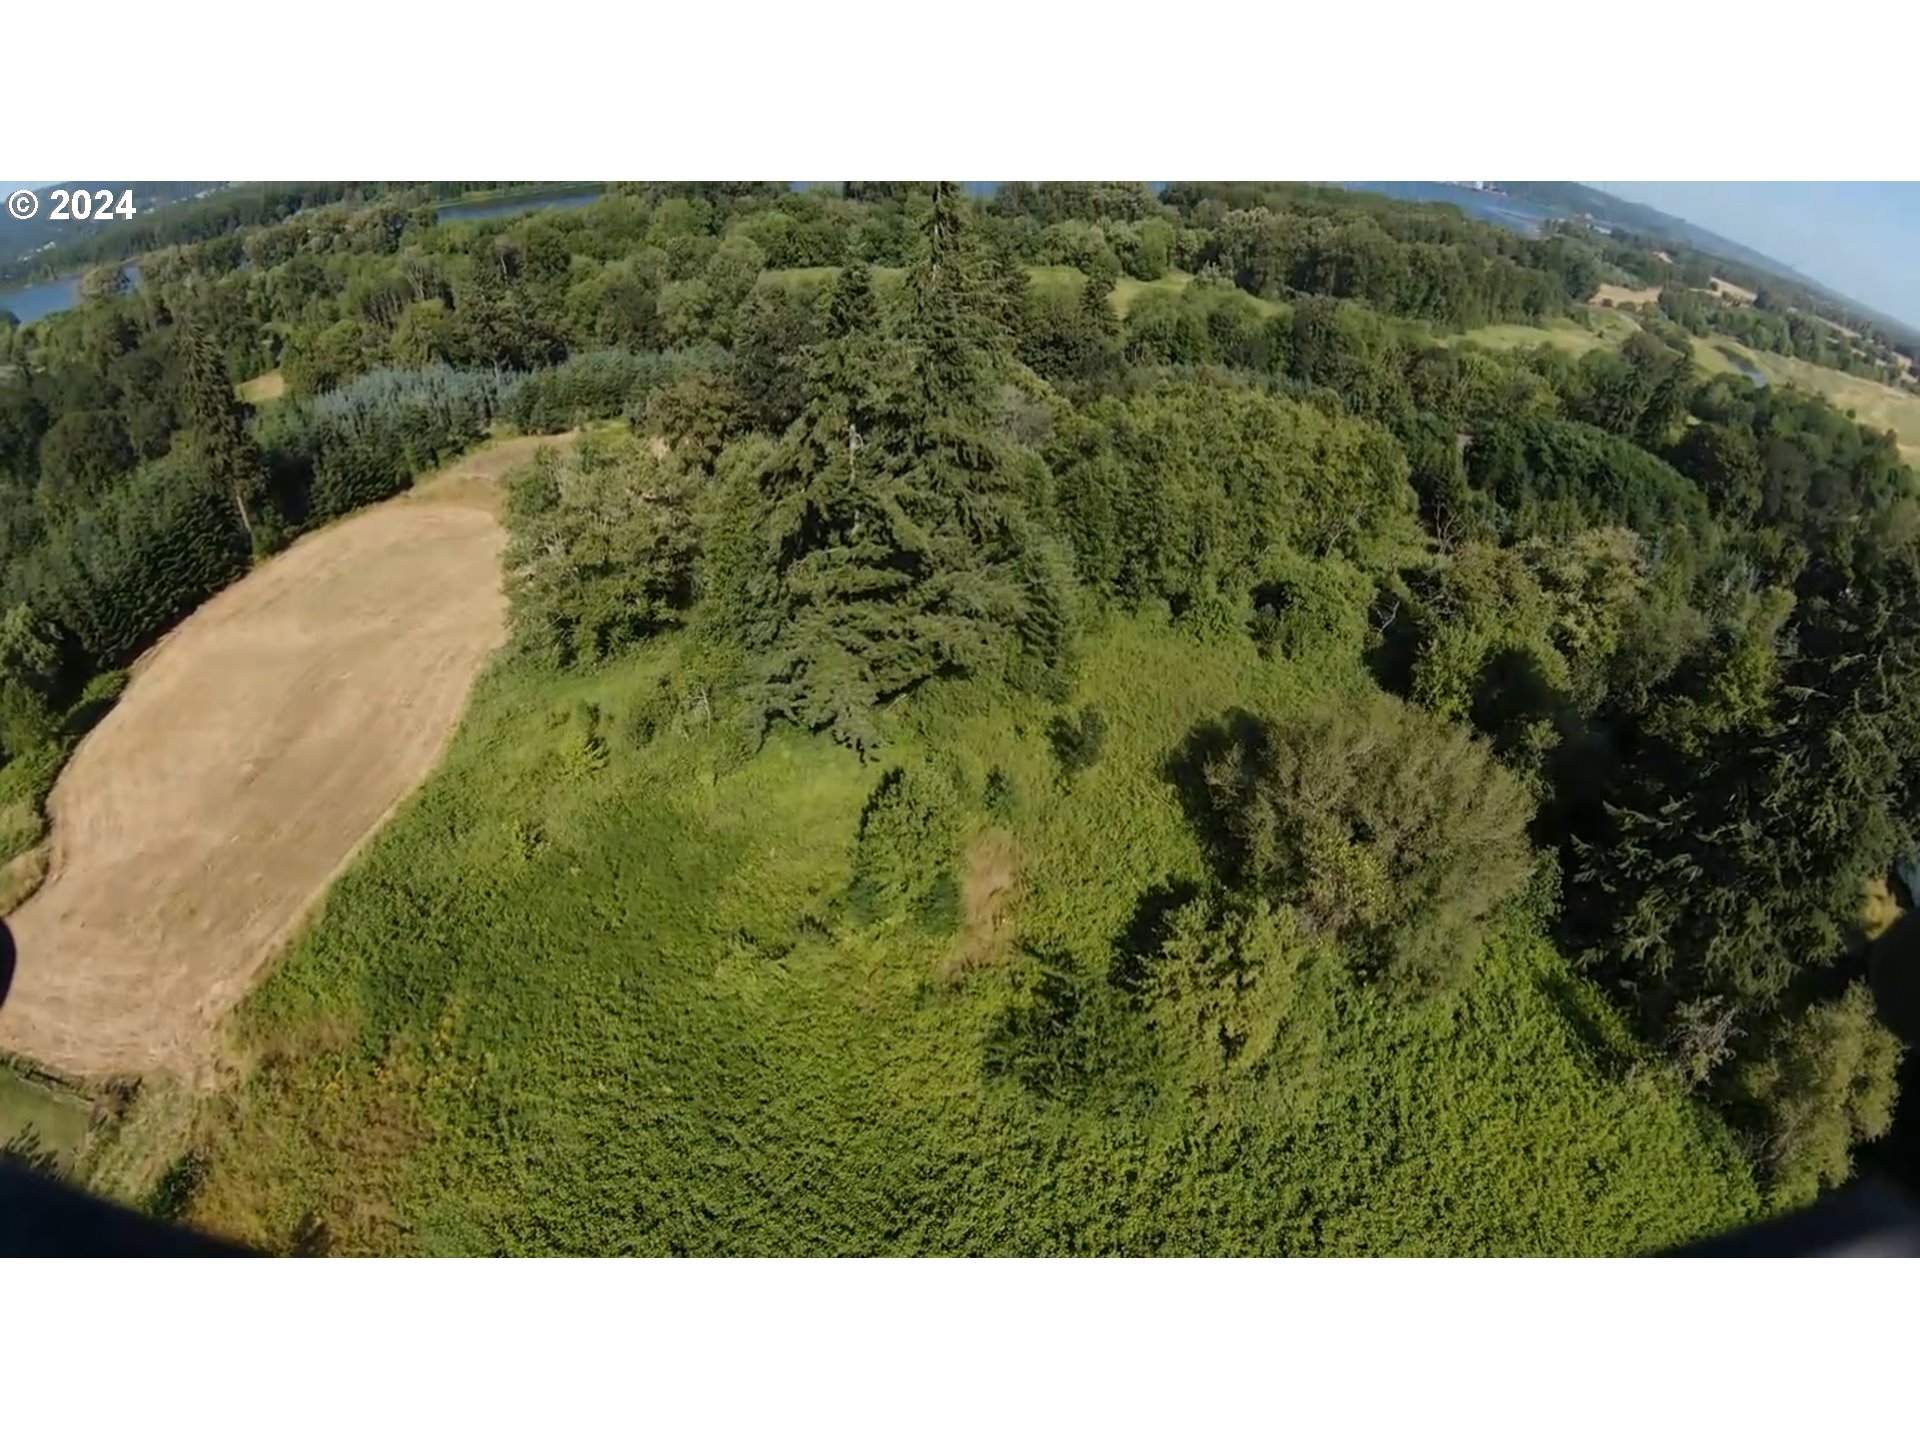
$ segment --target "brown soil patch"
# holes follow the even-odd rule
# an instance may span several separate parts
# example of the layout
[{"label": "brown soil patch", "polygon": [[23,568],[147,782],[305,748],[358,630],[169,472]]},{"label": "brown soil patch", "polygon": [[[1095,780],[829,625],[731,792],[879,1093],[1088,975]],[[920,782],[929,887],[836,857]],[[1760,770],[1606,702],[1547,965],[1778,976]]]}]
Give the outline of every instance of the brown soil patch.
[{"label": "brown soil patch", "polygon": [[18,949],[14,993],[0,1021],[0,1046],[72,1076],[94,1077],[164,1068],[190,1073],[210,1054],[209,1034],[361,844],[431,769],[460,714],[478,666],[504,636],[505,608],[498,568],[503,535],[484,507],[427,496],[390,501],[304,539],[203,606],[143,659],[119,704],[80,745],[50,796],[53,855],[49,879],[9,920]]},{"label": "brown soil patch", "polygon": [[1734,284],[1717,277],[1711,277],[1710,288],[1716,295],[1739,304],[1752,305],[1757,298],[1756,292]]},{"label": "brown soil patch", "polygon": [[273,402],[285,397],[286,383],[282,372],[277,369],[240,383],[235,389],[241,401],[257,406]]},{"label": "brown soil patch", "polygon": [[1598,305],[1603,301],[1610,301],[1614,307],[1633,305],[1657,303],[1660,297],[1662,287],[1655,286],[1643,289],[1632,289],[1619,285],[1602,283],[1589,303]]},{"label": "brown soil patch", "polygon": [[992,961],[1005,952],[1014,937],[1009,913],[1017,896],[1017,853],[1012,835],[998,828],[982,832],[967,849],[962,887],[962,935],[945,969],[950,976]]}]

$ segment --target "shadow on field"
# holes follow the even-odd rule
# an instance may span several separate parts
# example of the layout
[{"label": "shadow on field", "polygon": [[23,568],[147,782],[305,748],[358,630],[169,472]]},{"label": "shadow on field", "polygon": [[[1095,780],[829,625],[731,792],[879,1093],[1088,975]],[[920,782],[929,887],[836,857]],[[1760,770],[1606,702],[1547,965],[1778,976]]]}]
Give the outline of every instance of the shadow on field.
[{"label": "shadow on field", "polygon": [[1129,993],[1138,992],[1145,983],[1152,961],[1165,946],[1173,914],[1200,896],[1200,887],[1190,881],[1170,877],[1149,887],[1141,893],[1129,922],[1115,942],[1109,976],[1110,983]]},{"label": "shadow on field", "polygon": [[1238,707],[1219,719],[1204,721],[1194,727],[1163,766],[1163,777],[1176,787],[1184,813],[1205,847],[1214,870],[1229,881],[1237,879],[1240,855],[1225,814],[1221,811],[1208,777],[1230,784],[1237,778],[1243,783],[1232,787],[1239,791],[1251,778],[1250,772],[1268,746],[1269,732],[1265,721]]}]

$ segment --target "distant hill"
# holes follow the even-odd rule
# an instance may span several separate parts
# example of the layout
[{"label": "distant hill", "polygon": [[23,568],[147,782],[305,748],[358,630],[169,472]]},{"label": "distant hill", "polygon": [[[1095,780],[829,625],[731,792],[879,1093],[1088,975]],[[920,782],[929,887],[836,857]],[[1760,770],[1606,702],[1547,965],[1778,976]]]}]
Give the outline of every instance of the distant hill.
[{"label": "distant hill", "polygon": [[143,215],[154,209],[223,187],[231,182],[174,182],[89,180],[85,181],[62,181],[35,188],[41,200],[38,212],[31,220],[21,221],[8,216],[0,226],[0,265],[26,258],[51,245],[61,245],[86,237],[122,220],[118,217],[57,220],[51,218],[54,205],[49,195],[56,189],[93,192],[107,189],[117,202],[122,192],[132,191],[136,213]]},{"label": "distant hill", "polygon": [[1782,262],[1739,242],[1648,205],[1630,201],[1594,187],[1573,182],[1512,182],[1491,182],[1510,195],[1580,215],[1663,242],[1731,260],[1788,281],[1875,324],[1892,337],[1920,342],[1920,332],[1913,326],[1879,312]]},{"label": "distant hill", "polygon": [[1494,182],[1502,191],[1546,205],[1589,216],[1605,224],[1745,263],[1810,287],[1819,283],[1792,267],[1747,246],[1651,206],[1633,202],[1594,187],[1572,182]]}]

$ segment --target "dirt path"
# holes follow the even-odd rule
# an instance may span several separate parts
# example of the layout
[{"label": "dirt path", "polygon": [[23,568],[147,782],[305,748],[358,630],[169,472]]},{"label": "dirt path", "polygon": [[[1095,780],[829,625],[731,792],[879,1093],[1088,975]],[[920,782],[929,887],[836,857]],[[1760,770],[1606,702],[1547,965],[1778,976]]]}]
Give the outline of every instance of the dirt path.
[{"label": "dirt path", "polygon": [[350,856],[433,766],[461,712],[478,666],[505,635],[498,560],[504,538],[491,513],[490,480],[535,447],[512,441],[455,466],[420,489],[309,536],[202,607],[144,658],[119,705],[81,745],[51,795],[53,870],[45,885],[10,918],[19,956],[13,994],[0,1020],[0,1047],[77,1077],[196,1067],[218,1018],[240,997]]}]

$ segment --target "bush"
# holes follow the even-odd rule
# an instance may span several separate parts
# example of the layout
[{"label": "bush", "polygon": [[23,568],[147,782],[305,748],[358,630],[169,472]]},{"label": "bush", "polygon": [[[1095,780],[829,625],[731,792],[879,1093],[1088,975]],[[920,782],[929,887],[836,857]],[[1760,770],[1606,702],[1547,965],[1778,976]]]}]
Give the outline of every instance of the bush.
[{"label": "bush", "polygon": [[1252,594],[1252,612],[1248,627],[1257,646],[1269,658],[1301,659],[1313,653],[1326,653],[1358,660],[1368,636],[1367,617],[1374,587],[1360,571],[1336,558],[1317,562],[1288,551],[1269,559]]},{"label": "bush", "polygon": [[1149,962],[1146,995],[1154,1029],[1179,1059],[1190,1093],[1266,1069],[1271,1098],[1301,1099],[1308,1093],[1331,1019],[1323,945],[1314,942],[1294,910],[1257,897],[1243,901],[1192,900],[1171,914],[1159,952]]},{"label": "bush", "polygon": [[543,448],[532,463],[508,477],[506,519],[512,537],[506,554],[507,587],[516,634],[524,645],[560,666],[602,661],[673,623],[691,602],[698,538],[681,478],[634,436],[587,435],[568,453]]},{"label": "bush", "polygon": [[1875,1016],[1874,999],[1866,984],[1855,981],[1837,1001],[1816,1002],[1799,1015],[1779,1025],[1762,1054],[1741,1067],[1736,1080],[1741,1097],[1757,1109],[1762,1159],[1771,1179],[1774,1199],[1785,1206],[1811,1202],[1823,1186],[1841,1184],[1851,1173],[1851,1149],[1856,1143],[1885,1136],[1892,1123],[1901,1046]]},{"label": "bush", "polygon": [[1002,767],[997,765],[989,770],[984,784],[983,805],[989,815],[1003,824],[1012,824],[1020,818],[1024,810],[1024,801],[1017,779]]},{"label": "bush", "polygon": [[1095,706],[1084,707],[1077,718],[1065,715],[1055,717],[1049,727],[1049,736],[1053,751],[1067,777],[1071,778],[1096,763],[1103,752],[1107,731],[1107,722],[1104,713]]},{"label": "bush", "polygon": [[649,392],[645,400],[627,408],[629,424],[664,438],[687,463],[710,470],[729,441],[744,433],[747,427],[746,401],[727,372],[711,370],[685,372],[670,383]]},{"label": "bush", "polygon": [[949,930],[957,919],[958,894],[953,865],[959,834],[959,807],[950,781],[936,769],[895,767],[884,774],[863,808],[857,839],[851,897],[856,915],[867,922],[909,913],[929,930]]},{"label": "bush", "polygon": [[1349,943],[1365,967],[1405,993],[1428,994],[1462,981],[1483,947],[1494,911],[1524,888],[1533,865],[1527,834],[1531,805],[1520,783],[1466,733],[1390,697],[1379,696],[1354,708],[1328,708],[1283,724],[1252,727],[1206,760],[1204,783],[1224,833],[1229,869],[1243,884],[1277,902],[1295,905],[1313,927]]}]

